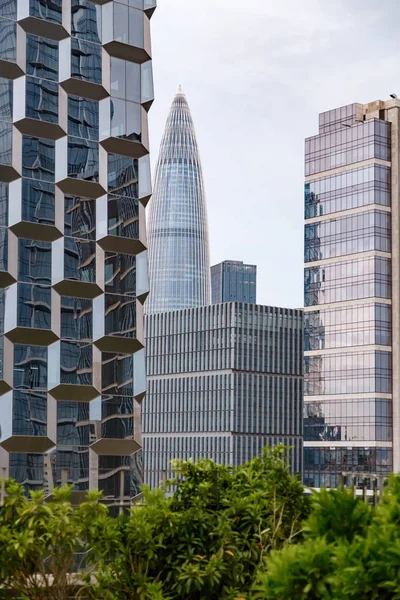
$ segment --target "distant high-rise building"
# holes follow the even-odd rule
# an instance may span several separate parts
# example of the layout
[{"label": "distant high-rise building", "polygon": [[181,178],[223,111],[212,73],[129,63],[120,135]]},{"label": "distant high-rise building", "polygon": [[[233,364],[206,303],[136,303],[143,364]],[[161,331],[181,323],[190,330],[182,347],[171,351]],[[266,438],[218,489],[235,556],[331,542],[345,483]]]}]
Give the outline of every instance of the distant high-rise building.
[{"label": "distant high-rise building", "polygon": [[146,390],[143,319],[143,304],[148,291],[145,208],[151,194],[151,180],[147,114],[153,100],[150,21],[157,0],[115,1],[66,0],[46,1],[5,0],[0,7],[0,384],[0,477],[7,473],[30,490],[43,489],[50,495],[54,486],[66,483],[72,485],[75,499],[82,498],[89,489],[102,489],[105,503],[128,503],[140,492],[141,472],[140,403]]},{"label": "distant high-rise building", "polygon": [[202,171],[193,122],[185,95],[180,88],[173,101],[161,143],[156,170],[153,195],[149,208],[148,231],[150,292],[146,305],[146,313],[155,313],[210,304],[210,273],[208,227]]},{"label": "distant high-rise building", "polygon": [[229,302],[233,301],[256,304],[256,289],[257,267],[254,265],[247,265],[240,261],[224,261],[211,267],[211,279],[212,303]]},{"label": "distant high-rise building", "polygon": [[146,336],[148,390],[143,407],[142,420],[145,479],[152,487],[171,474],[169,462],[174,458],[190,459],[211,458],[222,464],[238,465],[260,454],[263,446],[281,443],[291,448],[290,463],[292,472],[300,473],[302,469],[302,424],[303,412],[302,361],[303,311],[232,302],[145,316]]},{"label": "distant high-rise building", "polygon": [[341,473],[386,475],[393,470],[400,472],[400,328],[400,251],[399,247],[400,203],[399,157],[400,153],[400,99],[365,104],[353,104],[319,114],[319,134],[306,139],[305,152],[305,359],[304,482],[311,487],[337,487]]}]

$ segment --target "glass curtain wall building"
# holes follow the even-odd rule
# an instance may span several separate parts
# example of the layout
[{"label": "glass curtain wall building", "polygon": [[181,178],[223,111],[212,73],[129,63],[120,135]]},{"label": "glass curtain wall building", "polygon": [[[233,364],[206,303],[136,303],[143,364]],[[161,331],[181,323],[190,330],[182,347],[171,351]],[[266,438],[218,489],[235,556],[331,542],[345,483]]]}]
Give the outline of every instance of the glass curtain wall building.
[{"label": "glass curtain wall building", "polygon": [[304,341],[305,357],[304,482],[314,487],[336,487],[341,473],[385,475],[400,470],[400,437],[398,426],[400,419],[400,336],[398,323],[400,314],[399,185],[399,99],[377,101],[366,105],[354,104],[322,113],[319,117],[319,134],[306,140],[305,151],[305,322]]},{"label": "glass curtain wall building", "polygon": [[60,483],[72,484],[77,498],[89,489],[102,488],[106,502],[128,501],[137,494],[141,476],[141,455],[140,404],[145,391],[143,305],[148,289],[144,208],[151,194],[148,130],[148,112],[153,100],[150,23],[156,0],[93,2],[86,0],[0,0],[0,397],[0,467],[29,490],[44,488],[48,494]]},{"label": "glass curtain wall building", "polygon": [[303,311],[232,302],[145,316],[148,390],[143,406],[142,422],[145,481],[153,487],[171,476],[170,460],[175,458],[194,459],[205,457],[226,465],[238,465],[260,454],[264,446],[281,443],[292,448],[289,455],[292,473],[302,473],[302,433],[303,391],[302,387],[303,335]]},{"label": "glass curtain wall building", "polygon": [[249,265],[239,261],[224,261],[211,267],[211,280],[212,302],[214,304],[222,302],[230,302],[234,301],[256,304],[256,290],[257,268],[255,265]]},{"label": "glass curtain wall building", "polygon": [[195,131],[189,107],[184,94],[180,87],[172,104],[161,143],[155,175],[154,192],[149,208],[148,231],[150,294],[146,304],[147,314],[210,304],[210,272],[208,227],[203,178]]}]

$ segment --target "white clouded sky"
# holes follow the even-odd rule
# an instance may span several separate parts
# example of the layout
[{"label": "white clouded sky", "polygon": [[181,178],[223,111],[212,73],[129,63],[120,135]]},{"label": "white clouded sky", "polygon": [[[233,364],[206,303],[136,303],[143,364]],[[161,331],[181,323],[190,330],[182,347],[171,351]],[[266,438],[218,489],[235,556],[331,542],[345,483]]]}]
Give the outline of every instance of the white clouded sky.
[{"label": "white clouded sky", "polygon": [[400,94],[400,0],[159,0],[159,5],[152,19],[152,36],[156,100],[150,112],[152,160],[154,166],[167,114],[178,84],[182,84],[194,118],[203,168],[207,199],[212,264],[225,259],[241,260],[258,265],[258,303],[296,307],[303,306],[303,160],[304,138],[317,133],[319,112],[354,102],[366,103],[378,99],[387,99],[392,92]]}]

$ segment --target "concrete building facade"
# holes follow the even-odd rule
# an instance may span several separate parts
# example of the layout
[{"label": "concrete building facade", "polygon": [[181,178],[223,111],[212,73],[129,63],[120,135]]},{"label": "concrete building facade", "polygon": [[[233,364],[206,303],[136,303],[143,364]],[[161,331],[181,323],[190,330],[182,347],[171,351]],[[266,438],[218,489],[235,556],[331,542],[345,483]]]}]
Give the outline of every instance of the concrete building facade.
[{"label": "concrete building facade", "polygon": [[151,194],[148,128],[148,112],[153,100],[150,21],[157,0],[130,0],[93,2],[86,0],[0,1],[0,422],[0,467],[29,490],[44,488],[48,494],[59,483],[73,484],[76,496],[96,487],[103,490],[106,503],[129,503],[138,492],[141,481],[141,453],[140,404],[146,389],[143,320],[143,304],[148,292],[145,219],[144,210]]},{"label": "concrete building facade", "polygon": [[145,480],[154,487],[171,474],[169,463],[172,458],[195,459],[206,457],[226,465],[238,465],[260,454],[263,447],[280,443],[293,447],[290,456],[292,473],[302,472],[302,331],[303,311],[239,303],[222,303],[190,309],[149,315],[145,316],[148,386],[148,391],[144,401],[142,419]]},{"label": "concrete building facade", "polygon": [[319,115],[319,134],[306,140],[305,227],[305,324],[304,339],[305,359],[304,482],[314,487],[336,487],[341,473],[385,475],[400,471],[400,339],[399,322],[400,316],[399,159],[399,121],[400,101],[395,98],[387,101],[348,105]]}]

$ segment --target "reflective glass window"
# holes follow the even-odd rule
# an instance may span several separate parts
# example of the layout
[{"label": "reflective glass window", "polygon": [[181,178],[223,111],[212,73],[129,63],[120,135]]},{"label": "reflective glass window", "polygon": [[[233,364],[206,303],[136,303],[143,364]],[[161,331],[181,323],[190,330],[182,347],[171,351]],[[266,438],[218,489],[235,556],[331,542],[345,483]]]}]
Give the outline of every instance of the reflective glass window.
[{"label": "reflective glass window", "polygon": [[111,128],[111,137],[119,137],[135,141],[141,141],[141,108],[139,104],[129,102],[119,99],[111,98],[110,110]]},{"label": "reflective glass window", "polygon": [[0,121],[0,164],[5,165],[12,165],[12,127],[11,123],[7,123],[3,121]]},{"label": "reflective glass window", "polygon": [[92,313],[92,300],[69,297],[61,297],[61,339],[68,340],[77,340],[90,342],[92,339],[93,314]]},{"label": "reflective glass window", "polygon": [[90,239],[94,240],[96,236],[96,222],[95,211],[96,205],[94,201],[78,197],[73,197],[65,196],[65,205],[64,232],[65,236],[69,236],[75,238]]},{"label": "reflective glass window", "polygon": [[58,87],[57,83],[42,79],[38,79],[31,77],[26,77],[26,116],[30,118],[36,119],[52,123],[58,123]]},{"label": "reflective glass window", "polygon": [[15,391],[13,394],[13,435],[28,436],[47,436],[47,401],[46,394],[30,392],[26,392]]},{"label": "reflective glass window", "polygon": [[16,23],[2,18],[0,18],[0,55],[1,59],[6,61],[15,62],[16,60]]},{"label": "reflective glass window", "polygon": [[133,404],[133,399],[125,397],[111,397],[103,400],[102,405],[102,419],[101,434],[102,438],[123,439],[129,437],[133,437],[134,433]]},{"label": "reflective glass window", "polygon": [[89,420],[89,402],[68,402],[64,401],[57,403],[57,444],[67,446],[89,446],[89,425],[87,424]]},{"label": "reflective glass window", "polygon": [[136,257],[132,255],[127,255],[119,253],[105,253],[105,290],[112,293],[134,295],[136,291]]},{"label": "reflective glass window", "polygon": [[109,194],[108,197],[108,231],[109,235],[114,235],[122,237],[127,237],[131,239],[139,239],[139,211],[138,200],[124,196],[116,196]]},{"label": "reflective glass window", "polygon": [[13,90],[12,81],[4,78],[0,78],[0,120],[12,122],[12,110],[13,94]]},{"label": "reflective glass window", "polygon": [[32,35],[26,35],[27,45],[27,74],[35,76],[35,77],[48,79],[56,81],[58,80],[58,42],[44,38],[39,37]]},{"label": "reflective glass window", "polygon": [[8,184],[0,183],[0,226],[7,227],[8,223],[8,208],[9,192],[9,188]]},{"label": "reflective glass window", "polygon": [[30,0],[29,7],[30,15],[34,17],[42,19],[48,21],[60,24],[62,23],[62,0]]},{"label": "reflective glass window", "polygon": [[23,136],[22,163],[22,173],[23,177],[51,182],[55,182],[55,142],[51,140],[40,138],[36,138],[28,136]]},{"label": "reflective glass window", "polygon": [[97,101],[79,97],[69,96],[68,99],[68,134],[72,136],[93,140],[99,140],[99,106]]},{"label": "reflective glass window", "polygon": [[71,35],[78,38],[84,39],[91,42],[101,44],[101,6],[95,4],[86,0],[72,0],[71,5]]},{"label": "reflective glass window", "polygon": [[93,142],[80,138],[68,136],[68,177],[90,181],[99,182],[99,146],[98,142]]},{"label": "reflective glass window", "polygon": [[7,271],[8,267],[8,229],[5,227],[0,227],[0,271]]},{"label": "reflective glass window", "polygon": [[44,476],[44,454],[10,453],[9,456],[9,476],[23,486],[25,492],[32,490],[43,490],[45,481]]},{"label": "reflective glass window", "polygon": [[18,284],[18,289],[17,326],[40,329],[51,329],[51,287],[27,284]]},{"label": "reflective glass window", "polygon": [[55,225],[55,185],[42,181],[28,179],[22,178],[22,220],[32,222],[48,225]]},{"label": "reflective glass window", "polygon": [[102,64],[102,49],[99,45],[72,37],[71,44],[71,77],[97,84],[102,84],[102,74],[101,70]]},{"label": "reflective glass window", "polygon": [[18,282],[35,283],[41,285],[51,285],[51,243],[47,242],[24,239],[19,239],[18,274]]},{"label": "reflective glass window", "polygon": [[128,157],[108,153],[108,191],[115,194],[133,197],[138,197],[138,160]]},{"label": "reflective glass window", "polygon": [[130,355],[110,353],[102,352],[102,389],[103,393],[119,396],[133,396],[133,356]]},{"label": "reflective glass window", "polygon": [[135,338],[136,336],[136,302],[134,298],[127,296],[120,296],[108,294],[105,294],[105,331],[106,335],[115,335],[124,337]]},{"label": "reflective glass window", "polygon": [[60,384],[87,385],[92,385],[92,346],[90,343],[75,341],[61,341],[60,346],[61,371],[60,378]]},{"label": "reflective glass window", "polygon": [[1,0],[0,5],[0,13],[1,17],[5,17],[11,19],[16,19],[17,17],[17,1],[15,0]]},{"label": "reflective glass window", "polygon": [[13,385],[15,389],[22,390],[27,390],[46,391],[47,387],[47,347],[39,346],[33,346],[14,344],[14,378]]},{"label": "reflective glass window", "polygon": [[82,239],[77,239],[65,237],[64,275],[65,279],[78,280],[78,281],[94,283],[96,282],[96,266],[95,262],[96,250],[96,243]]}]

